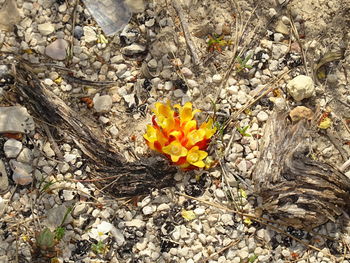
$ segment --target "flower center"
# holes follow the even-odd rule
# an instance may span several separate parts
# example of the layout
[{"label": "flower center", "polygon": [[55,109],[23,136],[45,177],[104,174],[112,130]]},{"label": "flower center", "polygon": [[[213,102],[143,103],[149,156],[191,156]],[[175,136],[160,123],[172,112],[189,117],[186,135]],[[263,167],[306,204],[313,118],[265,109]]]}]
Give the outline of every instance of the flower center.
[{"label": "flower center", "polygon": [[173,145],[171,149],[172,154],[175,155],[180,155],[181,151],[181,147],[177,146],[178,145]]},{"label": "flower center", "polygon": [[199,154],[194,152],[195,153],[190,153],[188,156],[188,160],[189,162],[193,162],[193,163],[198,161],[199,157]]}]

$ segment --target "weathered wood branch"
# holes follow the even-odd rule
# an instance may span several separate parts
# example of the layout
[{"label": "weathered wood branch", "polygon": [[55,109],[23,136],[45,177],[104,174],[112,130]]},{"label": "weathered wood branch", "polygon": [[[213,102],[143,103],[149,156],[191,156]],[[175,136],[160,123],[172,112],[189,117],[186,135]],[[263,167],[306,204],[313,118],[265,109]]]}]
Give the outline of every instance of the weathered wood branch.
[{"label": "weathered wood branch", "polygon": [[350,179],[344,174],[328,164],[313,160],[308,157],[310,147],[308,134],[307,123],[303,121],[293,125],[289,121],[286,114],[279,114],[275,113],[269,120],[266,126],[259,158],[253,176],[257,194],[261,196],[263,200],[263,209],[269,214],[296,228],[312,228],[322,224],[329,220],[334,221],[336,217],[343,213],[350,211]]},{"label": "weathered wood branch", "polygon": [[60,132],[68,133],[75,143],[80,149],[92,162],[88,164],[94,169],[94,173],[102,178],[98,183],[105,186],[105,190],[118,197],[133,196],[150,193],[154,188],[162,188],[171,186],[175,184],[173,177],[176,172],[176,168],[169,165],[168,161],[160,157],[145,158],[140,161],[130,162],[126,162],[125,158],[108,144],[101,131],[97,128],[93,128],[93,123],[72,109],[61,99],[51,91],[41,84],[34,73],[33,74],[27,64],[20,64],[16,65],[16,77],[17,81],[16,86],[20,95],[24,97],[27,105],[38,118],[46,122],[56,129]]}]

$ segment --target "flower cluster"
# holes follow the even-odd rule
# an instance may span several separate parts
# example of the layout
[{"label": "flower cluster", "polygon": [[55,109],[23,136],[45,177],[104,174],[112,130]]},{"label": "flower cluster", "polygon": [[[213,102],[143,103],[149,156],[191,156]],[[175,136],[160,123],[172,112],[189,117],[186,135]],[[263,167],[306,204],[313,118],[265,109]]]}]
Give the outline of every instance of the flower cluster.
[{"label": "flower cluster", "polygon": [[153,111],[155,115],[152,118],[152,125],[147,125],[147,130],[144,136],[148,145],[152,149],[166,155],[173,163],[186,170],[206,167],[205,159],[209,154],[204,150],[207,148],[210,138],[215,134],[216,129],[213,125],[213,120],[211,119],[203,123],[198,127],[197,121],[194,119],[194,115],[200,110],[193,110],[191,102],[187,102],[183,107],[177,104],[172,107],[169,102],[165,104],[157,102]]}]

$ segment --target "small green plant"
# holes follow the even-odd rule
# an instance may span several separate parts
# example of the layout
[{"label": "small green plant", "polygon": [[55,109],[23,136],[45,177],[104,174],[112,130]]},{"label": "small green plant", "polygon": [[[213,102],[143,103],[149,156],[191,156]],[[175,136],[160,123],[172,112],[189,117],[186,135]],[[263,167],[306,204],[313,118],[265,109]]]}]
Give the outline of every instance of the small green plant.
[{"label": "small green plant", "polygon": [[236,59],[237,63],[235,64],[236,70],[237,74],[238,73],[246,69],[251,69],[252,67],[252,66],[247,64],[250,59],[252,55],[250,54],[243,59],[242,58],[238,56]]},{"label": "small green plant", "polygon": [[219,36],[215,34],[213,36],[209,35],[209,39],[207,43],[209,53],[210,52],[214,52],[215,50],[221,53],[223,47],[231,45],[232,43],[229,39],[229,41],[223,39],[224,36]]},{"label": "small green plant", "polygon": [[49,192],[50,187],[54,184],[57,183],[51,180],[48,181],[46,180],[48,176],[41,178],[38,188],[39,190],[39,195],[40,195],[46,192]]},{"label": "small green plant", "polygon": [[45,229],[40,232],[39,233],[36,238],[36,246],[42,250],[48,250],[52,249],[55,245],[56,244],[55,235],[50,229],[46,227]]},{"label": "small green plant", "polygon": [[91,250],[96,254],[103,254],[107,251],[107,247],[102,241],[98,241],[96,244],[92,244],[91,246]]},{"label": "small green plant", "polygon": [[57,227],[55,230],[55,239],[59,241],[64,237],[65,233],[65,228],[63,227]]},{"label": "small green plant", "polygon": [[251,137],[251,134],[250,134],[246,132],[250,127],[249,125],[246,126],[242,128],[238,127],[236,127],[237,130],[242,136],[247,137]]},{"label": "small green plant", "polygon": [[255,261],[258,257],[258,256],[254,254],[254,256],[253,254],[250,258],[249,256],[248,262],[251,263],[255,262]]}]

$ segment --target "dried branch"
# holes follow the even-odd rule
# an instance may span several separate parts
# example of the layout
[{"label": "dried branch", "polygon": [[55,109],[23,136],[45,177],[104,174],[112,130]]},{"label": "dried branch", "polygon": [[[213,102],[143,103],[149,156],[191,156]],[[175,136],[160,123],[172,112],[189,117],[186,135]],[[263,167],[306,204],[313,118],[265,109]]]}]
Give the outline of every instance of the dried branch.
[{"label": "dried branch", "polygon": [[[122,154],[118,152],[107,143],[107,140],[99,129],[94,127],[93,123],[89,120],[80,115],[72,109],[61,99],[40,83],[35,74],[31,71],[29,66],[22,61],[16,67],[17,88],[21,96],[24,97],[28,107],[41,119],[57,129],[59,134],[68,133],[75,143],[80,149],[90,160],[89,166],[93,167],[92,174],[101,178],[99,185],[118,197],[133,196],[150,193],[153,188],[164,188],[175,184],[173,177],[176,172],[176,168],[169,166],[168,162],[160,157],[145,158],[140,161],[130,162],[126,162]],[[106,180],[102,179],[107,176],[111,179]],[[103,187],[106,185],[110,187]]]}]

